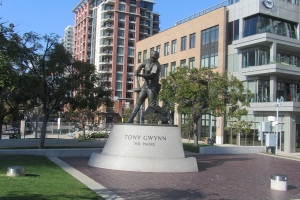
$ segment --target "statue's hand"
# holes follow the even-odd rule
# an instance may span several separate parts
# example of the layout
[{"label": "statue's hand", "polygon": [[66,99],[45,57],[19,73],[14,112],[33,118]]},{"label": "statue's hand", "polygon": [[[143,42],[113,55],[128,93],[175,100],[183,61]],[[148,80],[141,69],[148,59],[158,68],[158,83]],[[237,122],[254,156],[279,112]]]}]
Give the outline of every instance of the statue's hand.
[{"label": "statue's hand", "polygon": [[141,77],[143,77],[143,74],[137,73],[136,76]]}]

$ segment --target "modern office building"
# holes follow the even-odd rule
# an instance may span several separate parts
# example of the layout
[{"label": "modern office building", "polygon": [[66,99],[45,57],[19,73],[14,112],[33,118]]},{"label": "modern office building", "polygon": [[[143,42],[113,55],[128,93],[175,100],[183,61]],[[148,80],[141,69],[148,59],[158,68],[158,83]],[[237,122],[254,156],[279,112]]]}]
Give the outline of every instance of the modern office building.
[{"label": "modern office building", "polygon": [[[159,32],[159,14],[154,12],[153,8],[155,3],[153,0],[81,0],[77,6],[72,10],[75,14],[75,24],[74,29],[75,41],[73,50],[75,58],[84,61],[94,64],[96,66],[97,72],[101,74],[102,80],[102,86],[113,91],[112,97],[116,100],[114,108],[115,113],[121,113],[121,107],[128,106],[133,103],[133,72],[135,61],[134,59],[136,42],[144,39]],[[114,116],[107,115],[105,119],[116,120],[119,114]],[[105,112],[105,109],[101,111]]]},{"label": "modern office building", "polygon": [[[137,61],[136,66],[146,58],[152,50],[160,50],[160,62],[162,66],[161,76],[165,76],[177,66],[187,65],[191,67],[208,67],[220,72],[227,70],[240,79],[247,89],[251,90],[254,96],[250,101],[249,111],[245,119],[252,122],[252,130],[250,135],[242,135],[241,145],[260,145],[261,143],[258,139],[259,123],[268,121],[273,117],[273,123],[272,132],[278,131],[278,149],[287,152],[300,152],[300,63],[300,46],[299,35],[300,9],[300,0],[230,0],[211,7],[175,23],[175,26],[137,43],[136,52]],[[209,124],[212,120],[213,137],[217,144],[236,144],[235,134],[230,131],[223,131],[226,124],[226,118],[211,118],[208,114],[202,117],[202,129],[198,134],[200,139],[209,136]],[[179,126],[182,122],[183,118],[177,115],[174,120]]]}]

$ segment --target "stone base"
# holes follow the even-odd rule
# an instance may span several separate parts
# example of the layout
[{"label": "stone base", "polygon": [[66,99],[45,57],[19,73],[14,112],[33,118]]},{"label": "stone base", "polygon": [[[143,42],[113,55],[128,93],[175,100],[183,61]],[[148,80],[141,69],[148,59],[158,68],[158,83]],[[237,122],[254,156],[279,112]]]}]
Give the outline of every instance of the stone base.
[{"label": "stone base", "polygon": [[107,142],[101,154],[99,153],[93,153],[87,165],[95,167],[118,170],[146,172],[197,172],[198,170],[196,158],[185,158],[180,135],[180,131],[177,126],[163,125],[146,125],[124,124],[119,124],[114,126]]}]

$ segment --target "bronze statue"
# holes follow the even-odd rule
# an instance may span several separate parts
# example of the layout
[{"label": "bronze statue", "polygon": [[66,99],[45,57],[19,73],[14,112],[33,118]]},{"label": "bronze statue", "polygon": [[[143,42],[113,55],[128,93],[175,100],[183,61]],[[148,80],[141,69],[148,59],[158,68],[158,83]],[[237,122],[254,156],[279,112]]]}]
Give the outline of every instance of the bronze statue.
[{"label": "bronze statue", "polygon": [[[133,121],[140,108],[140,107],[144,102],[147,97],[148,97],[148,106],[154,110],[154,112],[159,113],[163,116],[167,116],[168,112],[163,109],[159,106],[157,105],[156,100],[157,97],[161,88],[161,86],[159,83],[159,77],[161,69],[160,63],[158,62],[159,54],[157,51],[152,51],[149,59],[145,60],[137,69],[135,72],[135,76],[144,78],[146,80],[145,81],[142,87],[137,101],[134,107],[129,119],[125,122],[128,123],[133,123]],[[140,73],[143,68],[144,70],[144,74]]]}]

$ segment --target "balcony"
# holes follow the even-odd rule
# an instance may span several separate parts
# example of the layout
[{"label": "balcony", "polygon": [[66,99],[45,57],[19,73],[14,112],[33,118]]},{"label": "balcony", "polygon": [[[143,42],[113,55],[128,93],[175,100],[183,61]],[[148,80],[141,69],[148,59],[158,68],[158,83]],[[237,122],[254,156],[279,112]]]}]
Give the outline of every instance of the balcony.
[{"label": "balcony", "polygon": [[147,20],[148,17],[145,12],[141,12],[140,14],[141,18],[146,18]]},{"label": "balcony", "polygon": [[103,40],[100,45],[102,47],[112,47],[113,43],[112,40]]},{"label": "balcony", "polygon": [[103,0],[102,3],[104,3],[108,5],[114,5],[115,4],[115,0]]},{"label": "balcony", "polygon": [[160,31],[160,30],[159,26],[153,26],[153,30],[156,31]]},{"label": "balcony", "polygon": [[140,34],[147,35],[148,35],[148,31],[146,29],[142,29],[141,31],[140,29]]},{"label": "balcony", "polygon": [[113,37],[113,33],[111,32],[106,32],[102,33],[101,37],[107,39],[112,39]]},{"label": "balcony", "polygon": [[114,7],[112,6],[106,6],[103,10],[103,12],[108,12],[106,13],[114,12]]},{"label": "balcony", "polygon": [[108,30],[112,30],[114,28],[113,25],[114,27],[113,23],[105,23],[100,27],[103,29]]},{"label": "balcony", "polygon": [[111,68],[104,67],[99,69],[99,73],[104,74],[111,74],[112,72]]},{"label": "balcony", "polygon": [[149,27],[148,26],[148,24],[146,22],[142,21],[140,21],[140,25],[143,26]]},{"label": "balcony", "polygon": [[113,22],[114,20],[114,16],[112,15],[108,15],[106,16],[101,20],[104,22]]},{"label": "balcony", "polygon": [[159,18],[153,18],[153,23],[155,24],[159,24],[160,22]]},{"label": "balcony", "polygon": [[[248,109],[249,111],[256,112],[274,112],[274,115],[276,111],[276,107],[274,105],[275,102],[257,102],[255,103],[250,103],[250,107]],[[300,112],[300,102],[289,101],[285,102],[285,100],[279,108],[279,111],[292,112]]]},{"label": "balcony", "polygon": [[242,75],[247,76],[268,76],[275,75],[279,77],[291,79],[299,79],[300,73],[300,67],[299,67],[296,65],[290,65],[286,63],[275,63],[277,62],[269,64],[264,65],[256,66],[251,67],[243,68],[241,70]]},{"label": "balcony", "polygon": [[102,55],[112,55],[113,51],[112,53],[112,49],[103,49],[103,51],[99,54]]},{"label": "balcony", "polygon": [[112,78],[110,77],[102,77],[101,80],[103,82],[111,82],[112,80]]},{"label": "balcony", "polygon": [[100,58],[100,64],[107,64],[105,65],[110,64],[111,66],[112,62],[111,58],[107,57],[102,57],[104,58]]}]

